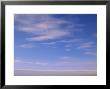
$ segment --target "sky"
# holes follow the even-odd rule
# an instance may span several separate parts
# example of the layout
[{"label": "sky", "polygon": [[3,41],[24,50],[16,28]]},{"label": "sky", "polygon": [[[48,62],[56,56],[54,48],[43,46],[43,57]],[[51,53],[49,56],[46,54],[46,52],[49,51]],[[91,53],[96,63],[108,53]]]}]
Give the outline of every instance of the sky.
[{"label": "sky", "polygon": [[97,15],[95,14],[15,14],[14,17],[14,65],[15,70],[55,70],[59,71],[64,70],[90,70],[96,70],[97,62]]}]

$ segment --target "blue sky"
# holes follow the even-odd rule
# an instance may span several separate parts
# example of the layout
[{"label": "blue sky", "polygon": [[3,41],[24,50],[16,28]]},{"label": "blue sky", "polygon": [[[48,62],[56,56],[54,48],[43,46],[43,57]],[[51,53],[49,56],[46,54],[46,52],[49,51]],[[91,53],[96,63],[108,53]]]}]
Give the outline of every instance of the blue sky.
[{"label": "blue sky", "polygon": [[19,69],[24,70],[29,70],[27,69],[34,70],[96,70],[97,58],[96,50],[97,48],[97,22],[97,15],[95,14],[15,14],[14,19],[14,46],[15,70]]}]

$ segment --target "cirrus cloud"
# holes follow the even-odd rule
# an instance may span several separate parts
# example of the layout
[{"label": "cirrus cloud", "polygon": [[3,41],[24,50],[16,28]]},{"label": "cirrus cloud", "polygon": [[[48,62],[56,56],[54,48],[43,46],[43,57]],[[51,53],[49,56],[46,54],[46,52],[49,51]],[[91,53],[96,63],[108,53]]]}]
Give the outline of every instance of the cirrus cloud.
[{"label": "cirrus cloud", "polygon": [[42,34],[39,36],[32,37],[30,38],[26,38],[27,40],[32,41],[40,41],[49,40],[56,39],[69,35],[69,33],[67,32],[62,31],[58,30],[51,30],[47,32]]},{"label": "cirrus cloud", "polygon": [[28,14],[24,15],[26,14],[16,14],[15,17],[15,22],[19,24],[15,24],[15,26],[17,29],[17,31],[28,33],[32,36],[30,37],[31,36],[27,36],[25,39],[29,41],[40,41],[51,40],[58,39],[64,37],[70,36],[74,31],[78,31],[78,29],[81,30],[78,28],[79,29],[75,28],[74,29],[75,25],[79,24],[80,27],[80,24],[78,23],[73,22],[69,21],[68,21],[64,19],[59,18],[59,19],[53,16],[46,14],[38,14],[34,15]]},{"label": "cirrus cloud", "polygon": [[93,47],[93,44],[95,43],[91,42],[85,42],[87,43],[83,43],[77,48],[80,49],[89,48]]},{"label": "cirrus cloud", "polygon": [[26,48],[32,48],[37,47],[33,44],[29,43],[25,44],[22,44],[17,47]]}]

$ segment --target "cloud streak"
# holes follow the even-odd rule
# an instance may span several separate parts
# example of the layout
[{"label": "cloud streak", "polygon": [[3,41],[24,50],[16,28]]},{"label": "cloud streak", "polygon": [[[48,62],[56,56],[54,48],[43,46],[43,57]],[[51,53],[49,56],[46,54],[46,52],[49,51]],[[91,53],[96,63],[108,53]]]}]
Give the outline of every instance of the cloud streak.
[{"label": "cloud streak", "polygon": [[83,53],[87,55],[92,55],[96,56],[97,53],[95,52],[90,51],[87,51]]},{"label": "cloud streak", "polygon": [[28,64],[35,65],[44,66],[48,64],[47,62],[35,61],[34,62],[30,61],[25,61],[22,59],[15,59],[15,63],[22,65],[23,64]]},{"label": "cloud streak", "polygon": [[[37,14],[39,15],[33,15],[29,14],[31,15],[27,14],[26,15],[20,14],[16,14],[15,17],[15,22],[19,23],[19,25],[17,24],[14,25],[17,27],[18,31],[19,31],[31,34],[31,37],[27,37],[26,40],[31,41],[41,41],[59,39],[63,37],[66,37],[71,35],[71,30],[68,29],[71,29],[70,26],[71,28],[72,26],[72,31],[77,31],[76,28],[73,27],[78,24],[76,24],[76,23],[68,21],[63,19],[59,19],[54,17],[50,15],[45,14],[43,15]],[[68,28],[62,28],[63,26],[64,25]],[[80,27],[80,24],[79,25]]]},{"label": "cloud streak", "polygon": [[39,44],[50,45],[55,45],[57,43],[55,42],[49,42],[47,43],[41,43]]},{"label": "cloud streak", "polygon": [[[83,66],[88,66],[88,67],[94,65],[96,66],[97,64],[96,60],[82,60],[77,58],[69,57],[68,56],[66,57],[65,55],[64,57],[61,57],[59,59],[60,66],[62,64],[62,65],[79,65],[81,67],[82,66],[83,67]],[[88,65],[90,65],[88,66]],[[77,67],[78,67],[78,66]]]},{"label": "cloud streak", "polygon": [[94,43],[92,42],[85,42],[87,43],[82,43],[78,48],[78,49],[82,49],[94,47],[93,46]]},{"label": "cloud streak", "polygon": [[33,44],[29,43],[25,44],[22,44],[17,47],[26,48],[33,48],[37,47]]},{"label": "cloud streak", "polygon": [[39,36],[32,37],[30,38],[26,38],[27,40],[32,41],[40,41],[51,40],[56,39],[69,35],[69,33],[67,32],[62,31],[58,30],[51,30],[47,32],[42,34]]}]

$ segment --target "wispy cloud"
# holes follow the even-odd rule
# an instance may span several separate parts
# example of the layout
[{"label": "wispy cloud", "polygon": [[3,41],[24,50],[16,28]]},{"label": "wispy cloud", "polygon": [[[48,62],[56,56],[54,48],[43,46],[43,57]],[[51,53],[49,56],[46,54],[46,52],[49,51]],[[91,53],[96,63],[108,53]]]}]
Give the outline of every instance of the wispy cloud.
[{"label": "wispy cloud", "polygon": [[15,63],[19,63],[28,64],[33,64],[33,62],[29,61],[24,61],[17,59],[15,59]]},{"label": "wispy cloud", "polygon": [[25,44],[22,44],[17,47],[26,48],[33,48],[37,47],[33,44],[29,43]]},{"label": "wispy cloud", "polygon": [[68,43],[78,43],[83,42],[84,39],[76,38],[68,40],[62,40],[59,42]]},{"label": "wispy cloud", "polygon": [[43,65],[43,66],[48,64],[49,63],[39,62],[35,62],[36,65]]},{"label": "wispy cloud", "polygon": [[38,32],[43,32],[48,31],[48,24],[45,22],[41,22],[43,23],[31,24],[27,26],[21,26],[23,27],[19,28],[19,32],[20,31],[28,33],[32,33],[36,34]]},{"label": "wispy cloud", "polygon": [[26,38],[27,40],[32,41],[40,41],[51,40],[56,39],[69,35],[69,33],[67,32],[62,31],[58,30],[51,30],[47,32],[42,34],[39,36],[32,37],[30,38]]},{"label": "wispy cloud", "polygon": [[87,51],[85,52],[84,53],[84,54],[89,55],[96,55],[98,53],[91,51]]},{"label": "wispy cloud", "polygon": [[57,43],[55,42],[49,42],[47,43],[41,43],[39,44],[49,45],[53,45]]},{"label": "wispy cloud", "polygon": [[[46,15],[39,15],[41,14],[35,15],[30,15],[32,14],[28,15],[30,14],[26,15],[28,14],[24,15],[26,14],[22,15],[24,14],[19,14],[17,15],[16,13],[15,17],[15,21],[20,24],[18,25],[19,24],[15,25],[15,27],[19,30],[17,31],[27,32],[25,33],[30,33],[31,35],[31,37],[27,37],[26,40],[31,41],[40,41],[51,40],[58,39],[64,37],[69,36],[71,35],[71,31],[77,31],[76,29],[78,28],[74,28],[75,24],[77,27],[77,23],[76,23],[62,19],[58,18],[60,19],[54,17],[50,15],[44,14]],[[62,25],[66,25],[67,28],[62,28]],[[71,28],[72,26],[72,30],[68,30],[71,29],[70,26]],[[80,24],[79,25],[80,27]]]},{"label": "wispy cloud", "polygon": [[70,48],[66,48],[65,51],[71,51],[71,49]]},{"label": "wispy cloud", "polygon": [[21,65],[22,64],[30,64],[35,66],[36,65],[44,66],[48,64],[47,62],[38,61],[34,61],[34,62],[27,60],[29,61],[25,61],[22,59],[15,59],[15,61],[14,62]]},{"label": "wispy cloud", "polygon": [[65,60],[66,59],[67,60],[72,58],[68,56],[63,56],[58,59]]},{"label": "wispy cloud", "polygon": [[17,59],[16,58],[15,63],[21,63],[22,61]]},{"label": "wispy cloud", "polygon": [[78,49],[82,49],[94,47],[93,46],[94,43],[92,42],[85,42],[87,43],[82,43],[78,48]]},{"label": "wispy cloud", "polygon": [[72,47],[74,45],[70,44],[66,44],[65,47],[68,48]]},{"label": "wispy cloud", "polygon": [[67,58],[65,55],[64,57],[60,57],[59,59],[59,63],[63,65],[63,64],[76,65],[86,66],[89,65],[96,65],[97,64],[96,60],[92,59],[94,60],[82,60],[80,59],[67,56]]},{"label": "wispy cloud", "polygon": [[[81,43],[81,45],[77,48],[80,49],[84,52],[83,53],[83,54],[88,55],[90,55],[95,56],[96,54],[96,44],[95,46],[94,42],[87,42],[85,43]],[[83,49],[84,50],[82,50],[82,49]]]}]

